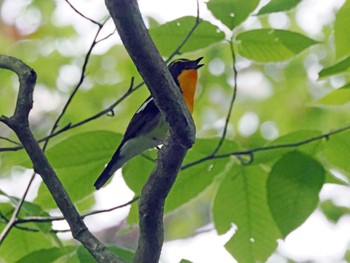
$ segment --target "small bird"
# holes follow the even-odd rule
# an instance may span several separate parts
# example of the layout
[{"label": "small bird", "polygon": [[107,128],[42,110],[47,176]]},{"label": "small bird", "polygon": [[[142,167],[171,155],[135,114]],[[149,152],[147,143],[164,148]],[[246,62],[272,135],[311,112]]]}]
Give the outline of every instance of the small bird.
[{"label": "small bird", "polygon": [[[154,148],[162,144],[166,136],[169,127],[164,117],[156,105],[153,98],[149,96],[136,112],[132,118],[127,128],[123,139],[110,161],[96,181],[94,185],[97,190],[101,188],[117,170],[123,166],[128,161],[132,158],[148,149]],[[205,64],[199,64],[203,57],[201,57],[195,60],[181,59],[177,59],[170,63],[168,67],[170,72],[181,91],[185,102],[190,112],[193,113],[194,97],[198,77],[197,70]]]}]

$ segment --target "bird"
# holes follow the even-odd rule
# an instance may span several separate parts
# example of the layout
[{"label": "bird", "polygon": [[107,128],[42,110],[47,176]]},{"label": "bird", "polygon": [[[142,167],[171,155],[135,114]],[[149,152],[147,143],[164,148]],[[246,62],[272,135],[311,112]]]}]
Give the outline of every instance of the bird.
[{"label": "bird", "polygon": [[[156,105],[152,96],[149,96],[138,109],[128,125],[122,141],[110,160],[94,184],[94,187],[98,190],[106,183],[113,174],[132,158],[139,154],[140,154],[149,149],[155,148],[162,144],[165,138],[169,128],[168,124],[160,111]],[[191,113],[193,112],[195,90],[196,90],[198,75],[197,70],[205,64],[199,64],[203,57],[200,58],[193,60],[182,58],[174,60],[169,64],[168,68],[176,84],[179,87],[186,105]]]}]

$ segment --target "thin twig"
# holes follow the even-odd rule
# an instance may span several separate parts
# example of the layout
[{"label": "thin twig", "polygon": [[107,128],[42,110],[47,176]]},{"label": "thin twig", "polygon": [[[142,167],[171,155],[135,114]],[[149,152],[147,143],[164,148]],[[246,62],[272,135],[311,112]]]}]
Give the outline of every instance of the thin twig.
[{"label": "thin twig", "polygon": [[25,191],[22,197],[16,207],[10,219],[7,224],[3,230],[0,235],[0,246],[12,228],[20,211],[26,197],[30,188],[35,177],[35,173],[33,173],[29,181]]},{"label": "thin twig", "polygon": [[188,33],[187,34],[180,44],[173,52],[168,58],[165,62],[167,63],[171,61],[174,57],[175,56],[180,53],[181,48],[184,46],[195,30],[199,25],[201,23],[200,14],[199,4],[199,0],[197,0],[197,14],[195,23]]},{"label": "thin twig", "polygon": [[[104,24],[102,24],[96,23],[99,27],[95,35],[92,43],[85,57],[79,81],[78,82],[73,91],[69,97],[62,110],[60,114],[56,120],[50,132],[50,135],[54,133],[58,126],[60,121],[66,112],[74,97],[77,92],[81,86],[85,78],[86,69],[93,49],[97,43],[97,38],[102,29]],[[48,142],[48,140],[46,140],[42,150],[46,149]]]},{"label": "thin twig", "polygon": [[15,141],[3,136],[0,136],[0,139],[4,140],[16,145],[21,145],[21,144]]},{"label": "thin twig", "polygon": [[[15,221],[15,225],[26,223],[34,222],[37,223],[42,223],[65,220],[66,219],[62,216],[54,216],[50,217],[27,217],[22,219],[18,219]],[[121,205],[116,206],[111,208],[92,211],[91,211],[81,215],[81,218],[84,219],[87,217],[94,215],[113,211],[127,206],[135,202],[139,199],[138,195],[131,200]]]},{"label": "thin twig", "polygon": [[232,36],[230,43],[229,41],[232,60],[232,67],[234,75],[234,83],[232,96],[230,104],[225,122],[225,124],[221,138],[217,146],[212,153],[213,156],[219,151],[226,137],[228,126],[230,119],[232,111],[233,106],[236,98],[237,90],[237,77],[236,58],[235,53],[233,45],[233,38]]},{"label": "thin twig", "polygon": [[72,9],[78,14],[82,17],[94,24],[98,25],[100,27],[104,26],[100,23],[86,16],[75,8],[68,0],[65,0]]},{"label": "thin twig", "polygon": [[253,162],[254,154],[255,153],[259,152],[279,149],[286,148],[293,148],[319,140],[324,139],[328,139],[333,135],[341,133],[350,130],[350,125],[348,125],[338,129],[313,137],[303,140],[291,143],[280,144],[276,145],[272,145],[263,147],[259,147],[247,150],[241,151],[237,151],[223,154],[209,155],[205,157],[189,163],[184,165],[183,165],[181,169],[184,170],[188,168],[203,162],[214,159],[226,158],[232,156],[249,156],[252,160],[247,163],[245,163],[245,165],[249,164]]}]

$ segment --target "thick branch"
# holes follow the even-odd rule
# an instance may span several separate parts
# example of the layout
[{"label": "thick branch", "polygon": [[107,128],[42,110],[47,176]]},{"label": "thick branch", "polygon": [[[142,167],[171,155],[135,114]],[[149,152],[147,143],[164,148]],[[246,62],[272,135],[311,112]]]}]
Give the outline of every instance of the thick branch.
[{"label": "thick branch", "polygon": [[68,195],[35,139],[29,127],[28,116],[33,104],[33,92],[36,79],[36,75],[34,71],[21,61],[13,57],[0,55],[0,67],[14,71],[18,75],[20,84],[15,112],[13,116],[9,118],[4,116],[0,116],[0,120],[7,124],[11,128],[12,128],[18,137],[33,163],[34,171],[40,175],[51,193],[57,205],[66,219],[71,228],[73,237],[81,242],[99,262],[118,262],[116,257],[112,253],[107,250],[105,246],[90,233],[70,199]]},{"label": "thick branch", "polygon": [[158,262],[163,242],[163,221],[164,205],[165,199],[175,180],[180,167],[189,147],[194,143],[195,135],[195,127],[191,116],[184,102],[179,89],[176,85],[164,62],[158,52],[143,22],[136,0],[106,0],[107,7],[115,23],[119,34],[129,54],[139,71],[151,93],[157,105],[166,118],[170,128],[170,132],[159,154],[156,167],[143,189],[140,197],[139,206],[140,234],[138,246],[134,260],[134,262]]}]

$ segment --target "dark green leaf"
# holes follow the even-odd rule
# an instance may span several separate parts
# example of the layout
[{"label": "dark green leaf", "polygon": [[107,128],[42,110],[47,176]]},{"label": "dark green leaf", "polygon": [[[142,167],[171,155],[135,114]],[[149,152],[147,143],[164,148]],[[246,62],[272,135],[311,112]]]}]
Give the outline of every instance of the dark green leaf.
[{"label": "dark green leaf", "polygon": [[224,247],[233,255],[238,262],[265,262],[267,259],[277,247],[277,240],[280,236],[279,232],[274,222],[267,205],[266,187],[267,173],[258,166],[241,167],[234,166],[222,181],[219,188],[215,199],[212,213],[215,226],[219,234],[223,234],[229,230],[234,223],[237,227],[237,231]]},{"label": "dark green leaf", "polygon": [[[148,29],[156,45],[160,52],[164,56],[168,56],[173,53],[184,40],[195,24],[196,22],[196,17],[187,16],[166,23],[158,27]],[[182,53],[190,52],[205,48],[215,43],[219,42],[223,40],[225,36],[218,28],[207,21],[202,20],[185,44],[180,50],[181,54]]]},{"label": "dark green leaf", "polygon": [[350,56],[339,62],[334,65],[327,68],[322,69],[319,74],[319,78],[327,77],[330,76],[342,73],[349,73],[350,69]]},{"label": "dark green leaf", "polygon": [[282,0],[284,1],[278,0],[271,0],[269,3],[264,6],[259,10],[258,15],[263,15],[272,13],[276,12],[287,11],[297,6],[301,1],[302,0]]},{"label": "dark green leaf", "polygon": [[318,106],[341,106],[349,103],[350,101],[350,83],[346,85],[333,91],[321,98],[315,101],[314,104]]},{"label": "dark green leaf", "polygon": [[303,35],[298,33],[284,30],[268,29],[257,29],[240,33],[237,37],[239,51],[241,55],[249,59],[261,62],[276,62],[286,60],[291,58],[298,54],[307,48],[318,43],[318,42]]},{"label": "dark green leaf", "polygon": [[301,225],[310,215],[316,208],[319,200],[318,195],[325,180],[325,170],[319,163],[307,155],[297,151],[294,151],[287,154],[276,163],[271,170],[267,184],[268,201],[271,212],[275,221],[284,237],[285,237],[292,231]]},{"label": "dark green leaf", "polygon": [[208,9],[212,12],[212,14],[224,24],[231,30],[232,30],[238,25],[248,18],[249,15],[255,10],[259,3],[259,0],[210,0],[207,4]]}]

